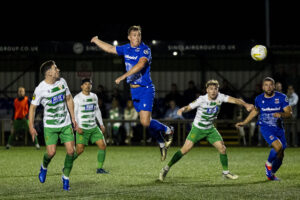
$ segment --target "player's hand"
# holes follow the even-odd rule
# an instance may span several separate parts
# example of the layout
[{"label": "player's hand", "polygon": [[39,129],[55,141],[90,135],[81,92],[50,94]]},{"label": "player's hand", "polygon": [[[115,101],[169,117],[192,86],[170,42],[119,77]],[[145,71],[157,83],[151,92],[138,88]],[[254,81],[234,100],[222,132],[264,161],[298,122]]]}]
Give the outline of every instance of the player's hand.
[{"label": "player's hand", "polygon": [[183,108],[182,108],[178,110],[177,113],[178,116],[182,116],[183,110]]},{"label": "player's hand", "polygon": [[239,122],[235,124],[236,129],[237,128],[242,127],[245,125],[244,122]]},{"label": "player's hand", "polygon": [[106,126],[102,125],[100,127],[102,133],[104,134],[105,132],[105,127]]},{"label": "player's hand", "polygon": [[254,105],[252,104],[246,104],[245,107],[248,112],[252,111],[254,109]]},{"label": "player's hand", "polygon": [[122,76],[118,77],[115,81],[115,82],[117,85],[123,80],[125,79],[123,78],[125,77]]},{"label": "player's hand", "polygon": [[76,131],[78,132],[76,133],[82,134],[83,133],[82,129],[78,127]]},{"label": "player's hand", "polygon": [[91,40],[91,41],[89,42],[94,43],[98,40],[98,36],[94,36]]},{"label": "player's hand", "polygon": [[30,127],[29,130],[30,133],[32,137],[32,141],[34,142],[35,138],[35,136],[39,135],[38,134],[35,128],[34,127]]},{"label": "player's hand", "polygon": [[73,120],[72,118],[73,127],[76,132],[78,128],[79,128],[77,123],[74,118]]},{"label": "player's hand", "polygon": [[275,113],[274,112],[273,117],[278,118],[282,117],[281,116],[281,114],[279,113]]}]

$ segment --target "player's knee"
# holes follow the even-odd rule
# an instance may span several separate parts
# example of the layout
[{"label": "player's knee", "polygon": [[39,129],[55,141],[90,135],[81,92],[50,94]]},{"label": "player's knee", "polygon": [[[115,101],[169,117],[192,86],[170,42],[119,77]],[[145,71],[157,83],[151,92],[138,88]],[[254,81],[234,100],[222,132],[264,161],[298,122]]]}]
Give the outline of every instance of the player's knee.
[{"label": "player's knee", "polygon": [[144,126],[145,127],[149,127],[150,125],[150,120],[146,119],[141,119],[140,121],[143,127]]},{"label": "player's knee", "polygon": [[219,148],[219,152],[222,154],[226,154],[226,147],[227,146],[223,145]]},{"label": "player's knee", "polygon": [[105,150],[106,149],[106,145],[104,144],[102,144],[98,147],[102,150]]},{"label": "player's knee", "polygon": [[83,153],[84,152],[84,148],[77,148],[76,151],[77,154],[79,155]]},{"label": "player's knee", "polygon": [[67,154],[69,155],[73,155],[74,153],[74,149],[72,148],[68,149],[67,150]]}]

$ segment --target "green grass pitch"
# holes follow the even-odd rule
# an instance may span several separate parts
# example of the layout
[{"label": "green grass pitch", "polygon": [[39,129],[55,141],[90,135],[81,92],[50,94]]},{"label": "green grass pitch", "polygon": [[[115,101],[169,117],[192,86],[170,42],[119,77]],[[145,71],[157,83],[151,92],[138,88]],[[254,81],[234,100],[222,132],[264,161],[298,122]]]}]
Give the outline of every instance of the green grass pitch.
[{"label": "green grass pitch", "polygon": [[266,180],[264,165],[271,148],[250,148],[228,147],[229,167],[232,172],[239,175],[239,180],[227,180],[222,178],[221,174],[222,170],[217,151],[212,147],[196,147],[172,167],[164,183],[157,182],[159,171],[169,161],[171,157],[179,148],[174,146],[169,150],[167,160],[163,162],[160,161],[160,155],[158,147],[108,147],[104,167],[111,174],[101,175],[96,173],[96,165],[97,149],[94,145],[87,147],[85,152],[74,162],[73,168],[70,178],[71,191],[67,192],[62,190],[61,174],[65,155],[65,149],[59,145],[56,155],[48,167],[48,175],[45,183],[41,184],[38,179],[39,170],[45,148],[43,147],[39,150],[35,150],[34,147],[16,147],[9,150],[4,150],[4,146],[0,151],[0,199],[127,199],[233,199],[300,199],[300,148],[288,148],[285,152],[284,162],[277,175],[282,181],[272,182]]}]

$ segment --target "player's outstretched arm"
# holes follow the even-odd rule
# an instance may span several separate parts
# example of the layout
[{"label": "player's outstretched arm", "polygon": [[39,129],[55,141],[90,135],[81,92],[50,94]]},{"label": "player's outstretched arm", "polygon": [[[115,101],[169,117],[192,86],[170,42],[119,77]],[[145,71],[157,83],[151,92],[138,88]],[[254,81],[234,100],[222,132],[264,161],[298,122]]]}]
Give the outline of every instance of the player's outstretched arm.
[{"label": "player's outstretched arm", "polygon": [[273,115],[274,117],[279,118],[288,118],[292,117],[292,111],[291,106],[287,106],[283,109],[284,111],[285,112],[275,113]]},{"label": "player's outstretched arm", "polygon": [[94,36],[91,40],[91,43],[95,43],[98,47],[105,51],[105,52],[113,54],[117,54],[116,47],[103,41],[99,39],[98,40],[98,36]]},{"label": "player's outstretched arm", "polygon": [[37,106],[32,104],[31,104],[29,110],[29,116],[28,114],[29,122],[29,131],[32,137],[32,141],[36,140],[35,139],[35,136],[39,135],[38,134],[35,128],[34,127],[35,113]]},{"label": "player's outstretched arm", "polygon": [[239,99],[229,96],[228,101],[230,103],[240,105],[245,107],[248,112],[252,111],[254,109],[254,105],[250,104],[249,104],[245,102],[241,99]]},{"label": "player's outstretched arm", "polygon": [[193,109],[189,106],[191,105],[186,105],[188,106],[185,106],[181,108],[177,111],[177,115],[182,116],[182,113],[188,112],[192,110]]},{"label": "player's outstretched arm", "polygon": [[239,122],[235,124],[237,125],[234,126],[238,127],[236,128],[241,127],[247,124],[255,117],[259,114],[259,110],[258,109],[254,107],[247,117],[243,122]]}]

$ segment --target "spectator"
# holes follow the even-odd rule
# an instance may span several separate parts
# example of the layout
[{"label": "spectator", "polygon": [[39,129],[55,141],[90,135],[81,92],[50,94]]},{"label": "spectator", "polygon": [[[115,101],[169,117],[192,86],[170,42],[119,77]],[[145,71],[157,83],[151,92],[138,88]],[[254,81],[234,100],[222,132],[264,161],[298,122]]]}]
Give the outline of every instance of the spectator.
[{"label": "spectator", "polygon": [[171,89],[170,93],[167,94],[165,98],[166,105],[167,104],[172,100],[176,101],[178,105],[180,105],[181,106],[183,102],[182,101],[182,96],[179,92],[178,89],[177,84],[173,83],[171,85]]},{"label": "spectator", "polygon": [[195,100],[196,100],[196,94],[198,91],[193,80],[190,80],[188,83],[188,87],[184,92],[184,100],[183,104],[186,105],[187,105],[191,102]]},{"label": "spectator", "polygon": [[287,91],[287,95],[289,103],[290,107],[291,106],[293,114],[292,117],[292,123],[286,123],[286,127],[287,141],[289,145],[293,145],[295,147],[299,146],[298,145],[297,129],[297,125],[295,121],[297,118],[297,111],[298,95],[296,94],[294,89],[292,85],[289,85]]},{"label": "spectator", "polygon": [[172,99],[169,103],[169,108],[166,112],[164,118],[165,119],[171,120],[172,119],[183,119],[183,117],[178,115],[177,116],[177,112],[179,108],[176,104],[177,103],[173,100]]},{"label": "spectator", "polygon": [[[138,118],[138,114],[135,109],[133,105],[132,99],[127,101],[127,106],[124,110],[124,119],[127,120],[137,120]],[[126,137],[125,142],[126,144],[130,144],[131,143],[131,139],[133,136],[133,129],[136,125],[136,123],[134,122],[126,122],[125,121],[124,126],[126,133]]]},{"label": "spectator", "polygon": [[[121,141],[121,135],[119,131],[121,124],[120,122],[116,122],[111,125],[109,124],[110,129],[111,129],[109,138],[108,138],[108,144],[110,140],[109,139],[110,137],[112,141],[112,144],[120,145]],[[110,110],[109,111],[110,119],[114,120],[118,120],[122,119],[121,109],[120,109],[119,105],[119,101],[117,99],[113,98],[112,102],[112,106]]]},{"label": "spectator", "polygon": [[105,89],[103,85],[99,84],[101,85],[98,85],[96,93],[98,97],[98,99],[102,99],[103,103],[105,103],[109,102],[109,100]]},{"label": "spectator", "polygon": [[[14,99],[13,108],[13,114],[11,123],[13,127],[6,146],[6,149],[10,149],[11,146],[13,141],[16,136],[17,133],[27,134],[29,133],[28,118],[29,109],[30,105],[30,101],[28,97],[26,96],[25,95],[25,88],[21,86],[18,89],[18,97]],[[40,149],[40,146],[38,142],[37,136],[35,136],[35,140],[34,141],[36,148],[36,149]]]},{"label": "spectator", "polygon": [[98,98],[98,102],[99,108],[101,112],[102,116],[103,119],[107,119],[108,118],[107,109],[105,104],[103,100],[104,99]]},{"label": "spectator", "polygon": [[281,82],[276,82],[275,86],[275,90],[281,93],[283,93],[282,85]]},{"label": "spectator", "polygon": [[[233,119],[234,115],[234,104],[226,103],[228,104],[222,104],[221,107],[222,112],[220,112],[219,117],[219,119]],[[222,88],[220,90],[221,93],[226,94],[233,97],[235,96],[235,92],[234,91],[230,85],[229,80],[228,82],[225,78],[222,83]]]}]

